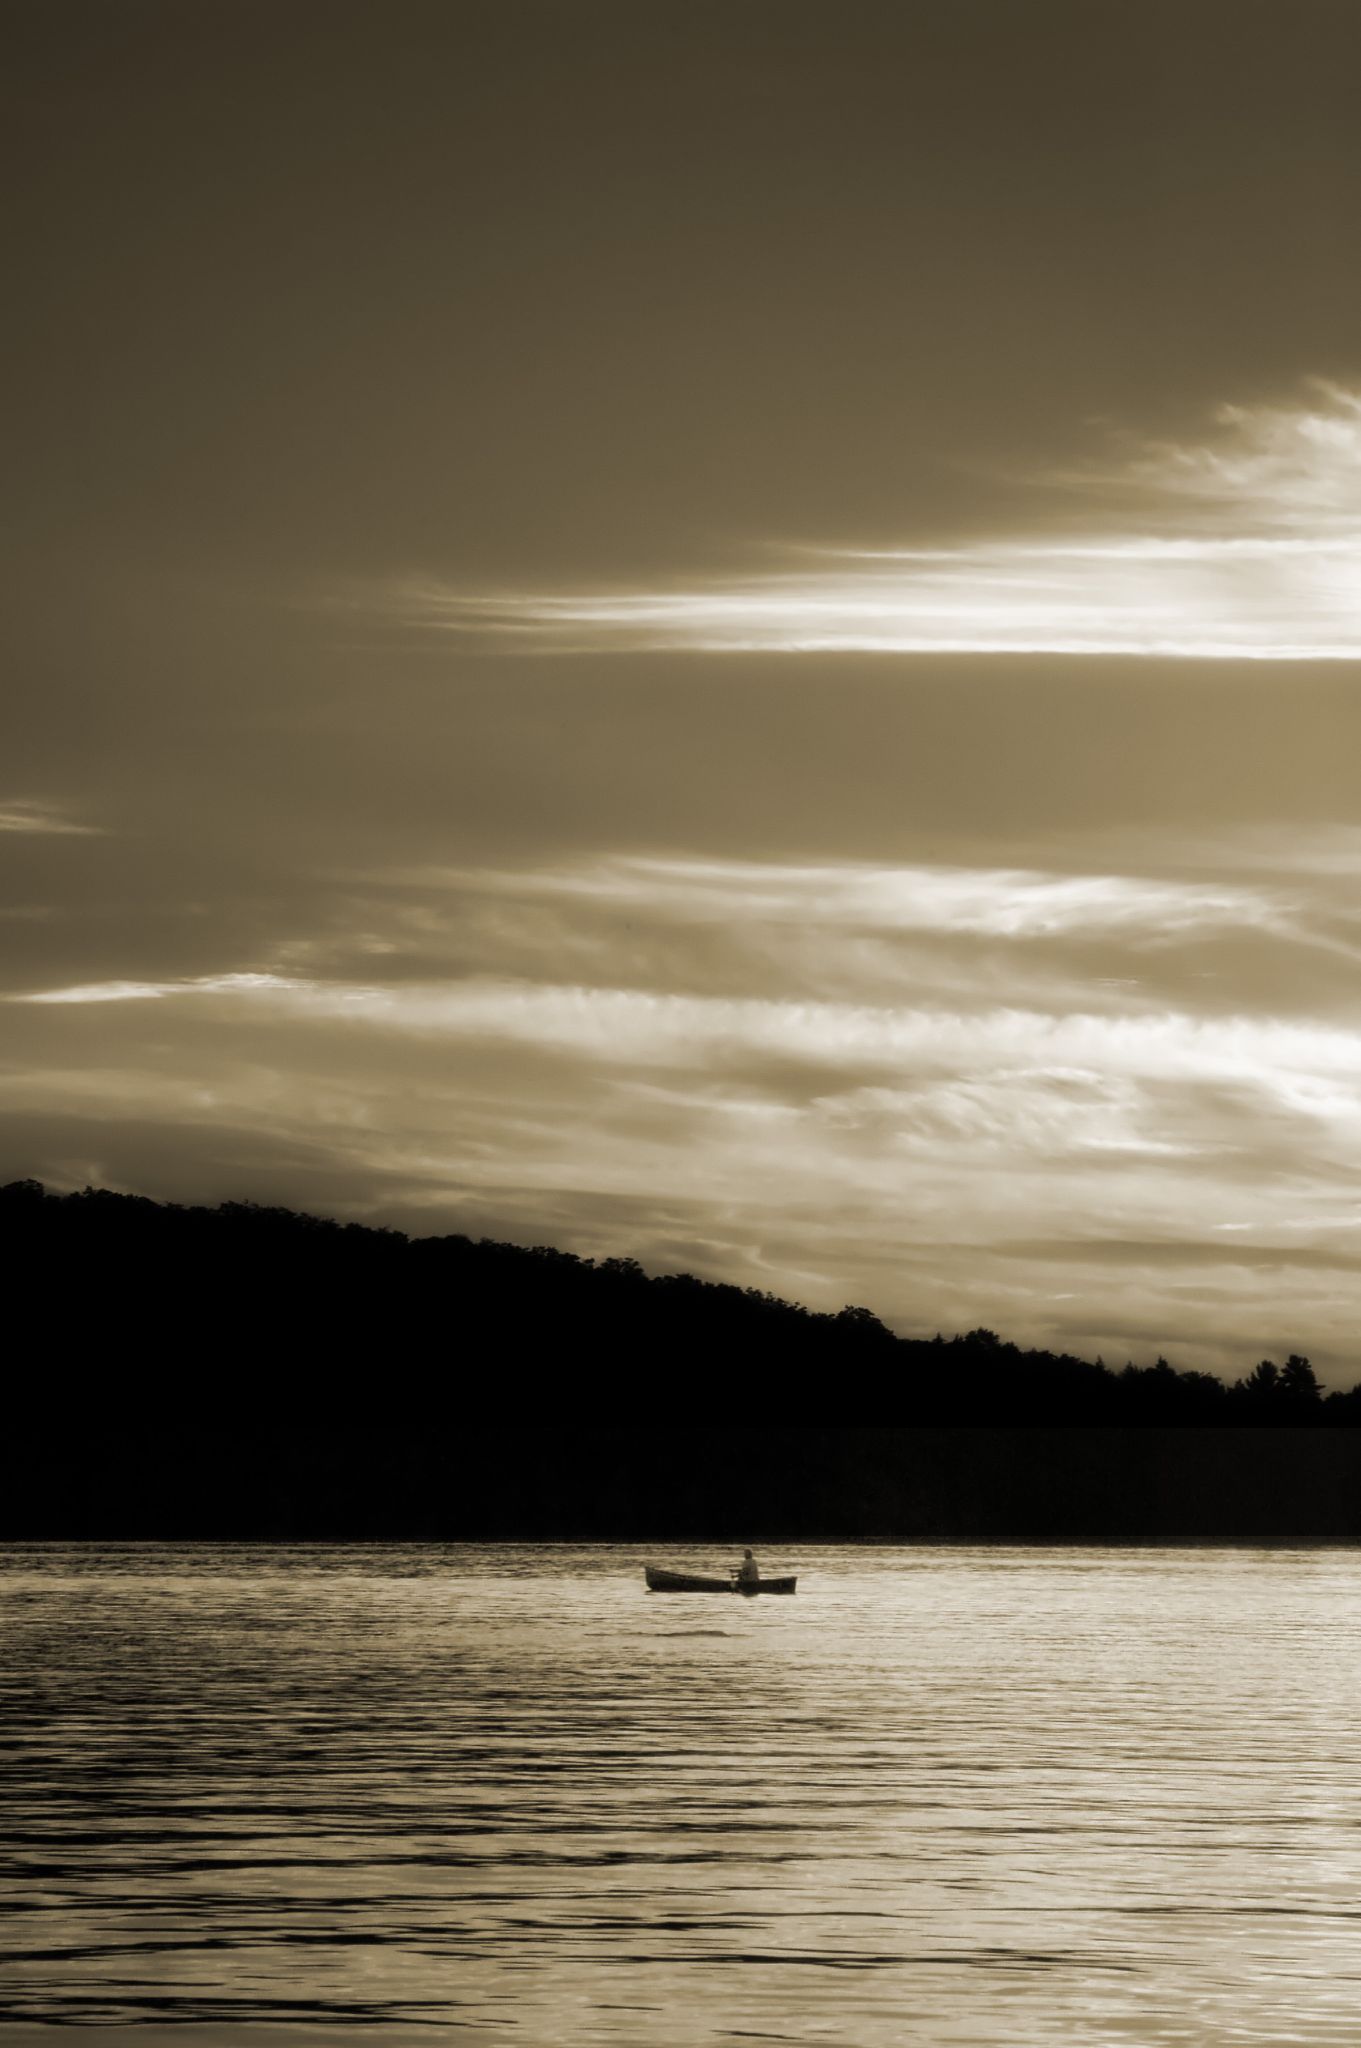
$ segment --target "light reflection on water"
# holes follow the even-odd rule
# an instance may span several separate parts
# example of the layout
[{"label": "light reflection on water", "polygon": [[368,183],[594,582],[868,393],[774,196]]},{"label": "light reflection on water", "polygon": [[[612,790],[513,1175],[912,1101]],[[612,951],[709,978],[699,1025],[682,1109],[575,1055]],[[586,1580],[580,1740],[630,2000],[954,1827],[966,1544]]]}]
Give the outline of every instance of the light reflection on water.
[{"label": "light reflection on water", "polygon": [[[792,1601],[646,1595],[634,1547],[10,1548],[0,1551],[0,1736],[5,1784],[0,1890],[7,1917],[0,2023],[97,2022],[114,2029],[190,2021],[204,2043],[271,2022],[320,2041],[359,2024],[477,2044],[601,2042],[660,2048],[724,2041],[1030,2044],[1361,2042],[1361,1552],[796,1549],[762,1561],[800,1572]],[[723,1568],[726,1557],[671,1547],[660,1560]]]}]

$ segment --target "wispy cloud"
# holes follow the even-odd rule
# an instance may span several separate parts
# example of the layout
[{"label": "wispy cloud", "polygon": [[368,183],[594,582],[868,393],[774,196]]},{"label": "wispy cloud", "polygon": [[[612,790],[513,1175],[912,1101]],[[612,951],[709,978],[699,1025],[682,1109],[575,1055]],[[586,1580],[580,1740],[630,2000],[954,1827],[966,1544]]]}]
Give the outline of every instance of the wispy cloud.
[{"label": "wispy cloud", "polygon": [[[719,652],[1051,653],[1220,659],[1331,660],[1361,657],[1361,395],[1320,383],[1296,406],[1223,407],[1200,441],[1127,443],[1118,462],[1036,478],[1037,514],[1051,531],[934,549],[793,549],[779,571],[660,588],[562,591],[478,591],[413,580],[394,595],[398,611],[412,623],[540,652],[679,650]],[[1053,530],[1076,495],[1084,501],[1068,532]]]},{"label": "wispy cloud", "polygon": [[1315,378],[1304,385],[1305,397],[1290,405],[1222,405],[1214,412],[1211,431],[1196,442],[1153,440],[1142,446],[1129,441],[1126,459],[1115,466],[1095,464],[1055,480],[1130,495],[1167,520],[1199,512],[1206,527],[1220,533],[1227,521],[1237,527],[1237,543],[1252,553],[1287,547],[1293,536],[1300,549],[1312,549],[1332,539],[1354,543],[1361,519],[1361,393]]},{"label": "wispy cloud", "polygon": [[1184,1005],[1229,1014],[1251,989],[1253,1008],[1272,987],[1291,991],[1296,1016],[1304,994],[1346,1022],[1361,933],[1314,877],[1288,872],[1245,879],[929,864],[805,863],[639,854],[585,858],[563,866],[516,868],[417,867],[344,877],[353,892],[329,934],[279,940],[248,966],[194,977],[76,980],[14,991],[14,1000],[42,1006],[77,1006],[211,996],[294,996],[306,1003],[340,997],[350,1011],[387,1000],[414,1004],[421,990],[557,985],[659,996],[836,1002],[875,1009],[984,1010],[1001,1005],[1053,1012],[1151,1013]]},{"label": "wispy cloud", "polygon": [[111,980],[105,982],[74,985],[14,995],[6,999],[18,1003],[41,1005],[80,1005],[148,1001],[183,995],[257,994],[269,990],[303,989],[304,983],[267,973],[243,972],[174,980],[154,981]]},{"label": "wispy cloud", "polygon": [[1144,934],[1153,940],[1205,929],[1286,929],[1285,905],[1265,889],[1120,875],[1060,874],[1034,870],[936,865],[875,866],[856,862],[812,864],[622,856],[546,872],[479,870],[426,870],[401,879],[509,895],[542,895],[613,908],[646,911],[649,917],[826,926],[835,931],[916,932],[1019,939],[1084,934]]},{"label": "wispy cloud", "polygon": [[730,1055],[793,1059],[866,1070],[906,1065],[941,1070],[1059,1074],[1115,1073],[1256,1084],[1306,1114],[1361,1110],[1361,1037],[1353,1030],[1258,1017],[1204,1018],[1189,1014],[1065,1014],[998,1008],[972,1012],[774,999],[714,998],[614,988],[467,979],[440,985],[397,987],[308,981],[264,974],[236,974],[172,983],[110,983],[40,992],[11,1000],[32,1005],[216,999],[261,1006],[282,1017],[361,1020],[383,1029],[534,1044],[608,1062],[700,1064]]},{"label": "wispy cloud", "polygon": [[[1052,845],[1053,865],[750,859],[630,850],[518,867],[395,866],[328,874],[337,896],[327,925],[172,974],[138,964],[54,975],[3,1008],[12,1061],[0,1080],[0,1115],[18,1169],[190,1194],[271,1192],[432,1227],[471,1228],[744,1278],[829,1305],[863,1298],[909,1327],[991,1325],[1089,1350],[1188,1348],[1238,1369],[1287,1312],[1286,1345],[1349,1358],[1355,1290],[1316,1297],[1325,1252],[1339,1275],[1361,1231],[1354,1172],[1361,1141],[1361,1037],[1346,873],[1353,835],[1328,829],[1301,850],[1255,833],[1182,849],[1162,867],[1105,868],[1110,843]],[[196,1188],[167,1159],[259,1157]],[[1187,1265],[1156,1256],[1160,1240],[1201,1246],[1191,1299]],[[1017,1243],[1059,1247],[1028,1266]]]},{"label": "wispy cloud", "polygon": [[[621,854],[546,869],[412,868],[360,879],[354,929],[386,928],[402,937],[387,953],[387,978],[422,979],[452,967],[508,980],[539,977],[709,994],[771,994],[972,1008],[1000,1002],[1049,1009],[1255,1008],[1264,1002],[1295,1013],[1350,1015],[1361,942],[1361,925],[1330,879],[1272,864],[1235,876],[1229,848],[1205,850],[1199,873],[1121,873],[935,864],[811,863]],[[330,948],[284,947],[270,964],[285,973],[362,976],[376,958],[340,941]]]},{"label": "wispy cloud", "polygon": [[59,806],[37,799],[12,798],[0,801],[0,833],[57,835],[66,836],[92,836],[100,829],[70,818]]},{"label": "wispy cloud", "polygon": [[[480,978],[399,988],[243,974],[125,988],[91,986],[57,1007],[10,1010],[31,1020],[33,1056],[22,1079],[0,1075],[0,1112],[71,1129],[60,1156],[101,1161],[100,1176],[146,1186],[136,1160],[166,1152],[165,1126],[301,1147],[390,1216],[405,1203],[424,1227],[472,1227],[756,1279],[821,1303],[866,1299],[910,1328],[991,1325],[1101,1348],[1208,1352],[1234,1369],[1276,1337],[1350,1359],[1355,1290],[1322,1303],[1307,1258],[1291,1280],[1265,1251],[1287,1243],[1346,1256],[1361,1230],[1353,1169],[1361,1134],[1361,1034],[1260,1016],[1211,1019],[1182,1010],[1129,1015],[722,998]],[[1043,1278],[1013,1253],[1017,1240],[1070,1245],[1081,1232],[1117,1241],[1204,1243],[1207,1272],[1188,1295],[1177,1275],[1096,1251],[1048,1263]],[[256,1191],[238,1171],[223,1191]]]},{"label": "wispy cloud", "polygon": [[[525,918],[525,973],[451,972],[394,980],[387,953],[193,976],[76,981],[40,990],[5,1012],[15,1060],[0,1080],[0,1114],[22,1169],[189,1195],[269,1192],[434,1228],[469,1228],[749,1279],[827,1305],[865,1299],[909,1328],[987,1324],[1122,1357],[1128,1349],[1220,1360],[1232,1370],[1277,1341],[1349,1360],[1355,1290],[1318,1300],[1316,1253],[1345,1261],[1361,1230],[1353,1169],[1361,1139],[1361,1039],[1353,1006],[1331,1025],[1250,1010],[1212,1015],[1196,1007],[1194,978],[1164,1001],[1018,973],[1019,962],[1063,944],[1145,948],[1167,927],[1171,961],[1198,962],[1215,920],[1248,927],[1283,914],[1274,889],[1017,870],[901,869],[615,857],[569,871],[481,876],[489,918],[472,951],[493,962],[500,917]],[[914,966],[895,1001],[837,936],[841,919],[895,951],[918,925],[962,962],[957,1001]],[[434,869],[425,882],[392,880],[395,920],[423,889],[447,891],[454,927],[467,926],[471,877]],[[629,931],[662,923],[673,932],[662,966],[683,985],[638,986]],[[585,918],[601,937],[594,984],[564,977],[562,933]],[[703,989],[703,935],[728,929],[747,982]],[[1181,1265],[1123,1251],[1163,1240],[1205,1246],[1191,1295]],[[1002,947],[1010,964],[1000,981],[968,964]],[[205,1184],[184,1177],[184,1149],[216,1166]],[[1018,1257],[1019,1242],[1060,1247],[1051,1259]],[[763,954],[751,942],[764,926],[778,940]]]}]

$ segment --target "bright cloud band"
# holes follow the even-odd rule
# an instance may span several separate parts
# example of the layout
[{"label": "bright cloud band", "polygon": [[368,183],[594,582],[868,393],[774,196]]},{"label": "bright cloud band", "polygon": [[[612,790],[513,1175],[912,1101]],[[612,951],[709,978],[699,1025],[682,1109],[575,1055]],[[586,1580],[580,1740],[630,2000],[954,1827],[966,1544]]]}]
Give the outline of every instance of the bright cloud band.
[{"label": "bright cloud band", "polygon": [[713,580],[680,589],[558,592],[472,592],[432,583],[408,583],[397,602],[410,621],[540,652],[633,651],[1058,654],[1243,660],[1347,660],[1361,658],[1361,396],[1319,384],[1312,406],[1222,409],[1216,434],[1201,444],[1145,443],[1116,468],[1041,479],[1069,505],[1075,490],[1086,498],[1080,532],[1041,542],[1013,535],[966,546],[920,550],[799,550],[779,573]]}]

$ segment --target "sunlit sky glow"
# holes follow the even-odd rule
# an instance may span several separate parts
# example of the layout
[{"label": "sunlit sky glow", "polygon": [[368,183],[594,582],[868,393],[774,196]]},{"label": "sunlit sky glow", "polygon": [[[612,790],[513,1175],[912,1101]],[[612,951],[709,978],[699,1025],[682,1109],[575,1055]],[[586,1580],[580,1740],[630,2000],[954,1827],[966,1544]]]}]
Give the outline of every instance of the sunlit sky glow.
[{"label": "sunlit sky glow", "polygon": [[75,0],[25,16],[5,114],[26,167],[7,325],[10,683],[0,717],[0,1173],[191,1200],[251,1197],[426,1231],[460,1229],[767,1287],[824,1308],[862,1301],[905,1332],[992,1327],[1026,1341],[1228,1371],[1303,1349],[1333,1382],[1361,1377],[1361,692],[1360,13],[1312,0],[1291,11],[1200,0],[1107,10],[1080,0],[616,5],[616,0],[274,10]]}]

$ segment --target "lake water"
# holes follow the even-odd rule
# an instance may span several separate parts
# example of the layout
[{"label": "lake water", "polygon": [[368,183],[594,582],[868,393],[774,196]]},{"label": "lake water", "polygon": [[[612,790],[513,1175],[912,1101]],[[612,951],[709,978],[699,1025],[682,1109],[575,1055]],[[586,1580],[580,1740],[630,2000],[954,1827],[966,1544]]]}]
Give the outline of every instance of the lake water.
[{"label": "lake water", "polygon": [[[47,2039],[49,2023],[98,2023],[105,2042],[375,2041],[676,2048],[722,2042],[889,2044],[1320,2044],[1361,2042],[1361,1551],[802,1549],[761,1558],[801,1576],[793,1600],[647,1596],[637,1549],[610,1547],[9,1547],[0,1551],[0,1732],[2,1768],[0,2039]],[[665,1560],[721,1568],[730,1558],[670,1547]]]}]

